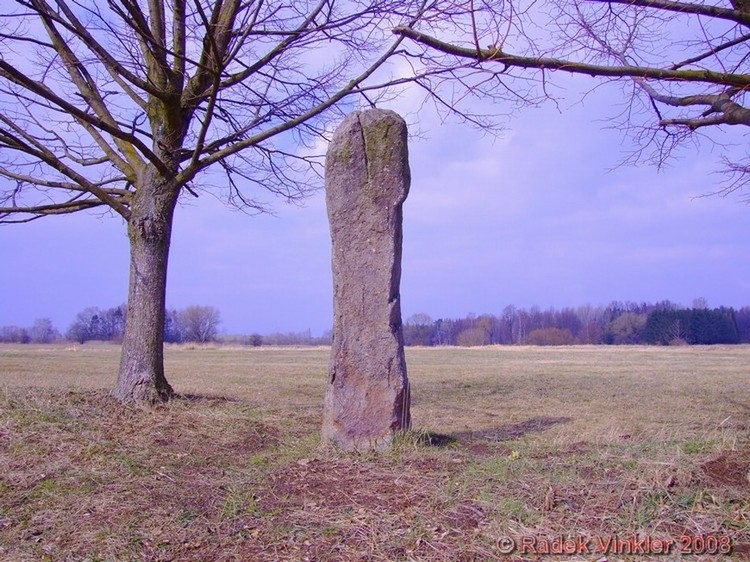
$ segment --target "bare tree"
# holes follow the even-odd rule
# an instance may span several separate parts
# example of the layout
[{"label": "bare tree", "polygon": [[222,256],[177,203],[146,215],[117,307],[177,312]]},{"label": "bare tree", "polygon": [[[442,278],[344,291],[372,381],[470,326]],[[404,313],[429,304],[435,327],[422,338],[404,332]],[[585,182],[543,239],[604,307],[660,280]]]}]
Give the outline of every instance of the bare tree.
[{"label": "bare tree", "polygon": [[60,338],[60,334],[49,318],[40,318],[35,320],[34,324],[29,330],[32,343],[50,343]]},{"label": "bare tree", "polygon": [[[750,5],[743,1],[704,3],[667,0],[551,0],[540,10],[522,12],[517,4],[500,2],[488,12],[485,1],[469,2],[472,23],[456,36],[455,30],[433,30],[416,25],[395,27],[394,34],[410,39],[424,50],[416,54],[427,69],[455,68],[460,60],[471,61],[477,74],[498,79],[498,87],[507,88],[513,77],[522,76],[536,81],[541,97],[548,96],[549,73],[557,71],[626,80],[621,82],[629,94],[619,124],[635,137],[636,147],[629,160],[647,159],[660,165],[685,141],[695,141],[705,129],[734,125],[750,126],[750,50]],[[750,181],[750,161],[724,155],[723,159],[730,179],[721,183],[718,193],[724,195],[743,190]],[[535,22],[543,21],[541,31]]]},{"label": "bare tree", "polygon": [[203,343],[214,341],[218,334],[218,327],[221,322],[219,310],[214,307],[210,306],[190,306],[179,313],[179,320],[183,341],[187,341]]},{"label": "bare tree", "polygon": [[126,225],[130,243],[130,280],[126,324],[118,379],[113,394],[122,401],[156,402],[168,399],[172,390],[163,372],[163,346],[167,265],[174,211],[181,198],[198,195],[217,184],[230,203],[254,213],[268,210],[266,194],[296,201],[318,182],[316,162],[304,148],[325,135],[327,124],[360,100],[375,103],[392,94],[388,87],[400,86],[414,79],[383,68],[392,58],[409,59],[400,38],[390,32],[395,25],[404,30],[422,21],[429,28],[468,14],[460,3],[386,0],[303,0],[298,2],[221,0],[6,0],[0,8],[0,172],[0,222],[12,223],[90,210],[102,210],[120,217]]},{"label": "bare tree", "polygon": [[69,340],[82,344],[89,340],[99,339],[99,327],[101,312],[99,308],[95,307],[88,307],[78,313],[74,321],[65,333],[65,337]]}]

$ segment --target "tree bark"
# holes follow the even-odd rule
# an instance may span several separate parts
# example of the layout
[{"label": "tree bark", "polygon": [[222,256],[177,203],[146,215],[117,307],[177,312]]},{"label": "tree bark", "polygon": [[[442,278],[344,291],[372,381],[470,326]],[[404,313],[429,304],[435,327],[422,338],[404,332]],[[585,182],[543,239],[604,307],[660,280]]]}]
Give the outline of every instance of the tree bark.
[{"label": "tree bark", "polygon": [[174,210],[179,190],[159,177],[157,172],[149,170],[143,186],[138,191],[133,203],[128,228],[130,247],[130,280],[126,323],[118,379],[112,394],[122,402],[143,403],[151,404],[169,400],[173,391],[165,376],[163,358],[163,346],[166,294],[167,267]]}]

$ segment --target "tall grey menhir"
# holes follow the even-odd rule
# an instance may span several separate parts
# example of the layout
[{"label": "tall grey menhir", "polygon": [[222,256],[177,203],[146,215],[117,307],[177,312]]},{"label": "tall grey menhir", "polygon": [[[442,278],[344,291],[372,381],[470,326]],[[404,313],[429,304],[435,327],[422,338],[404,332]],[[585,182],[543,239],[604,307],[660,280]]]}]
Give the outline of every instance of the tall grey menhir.
[{"label": "tall grey menhir", "polygon": [[397,434],[410,426],[410,394],[403,345],[400,299],[402,240],[402,207],[408,193],[410,182],[406,124],[400,116],[389,110],[372,109],[353,113],[346,117],[333,136],[326,157],[326,195],[332,240],[332,260],[334,295],[334,330],[322,432],[323,440],[346,450],[379,450],[389,446]]}]

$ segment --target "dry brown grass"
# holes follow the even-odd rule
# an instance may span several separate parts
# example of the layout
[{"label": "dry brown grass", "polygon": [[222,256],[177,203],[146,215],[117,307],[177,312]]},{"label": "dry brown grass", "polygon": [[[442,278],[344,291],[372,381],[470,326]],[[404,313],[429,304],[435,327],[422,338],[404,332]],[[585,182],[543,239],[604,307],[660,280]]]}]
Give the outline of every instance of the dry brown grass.
[{"label": "dry brown grass", "polygon": [[[732,540],[736,558],[750,556],[750,347],[670,348],[624,347],[408,349],[407,358],[413,386],[415,430],[386,455],[342,455],[319,447],[317,435],[329,350],[168,346],[166,358],[169,380],[182,396],[164,407],[147,410],[124,407],[106,396],[120,355],[115,345],[0,346],[0,559],[11,561],[383,560],[535,560],[544,555],[502,552],[502,538],[590,538],[591,553],[556,557],[560,560],[599,560],[596,539],[614,534],[677,540],[682,536],[711,535]],[[673,560],[678,556],[610,555],[607,560]],[[705,555],[688,559],[714,560],[720,557]]]}]

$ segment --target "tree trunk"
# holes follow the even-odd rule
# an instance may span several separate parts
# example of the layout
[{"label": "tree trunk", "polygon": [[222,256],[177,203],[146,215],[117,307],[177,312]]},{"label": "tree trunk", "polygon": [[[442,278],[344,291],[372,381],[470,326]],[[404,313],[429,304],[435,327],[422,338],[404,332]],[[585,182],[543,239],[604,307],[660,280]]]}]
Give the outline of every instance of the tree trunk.
[{"label": "tree trunk", "polygon": [[138,190],[133,202],[128,228],[130,244],[130,276],[127,314],[118,379],[112,394],[122,402],[146,403],[150,404],[167,401],[173,392],[164,374],[163,351],[167,270],[173,215],[178,192],[166,182],[154,178]]}]

